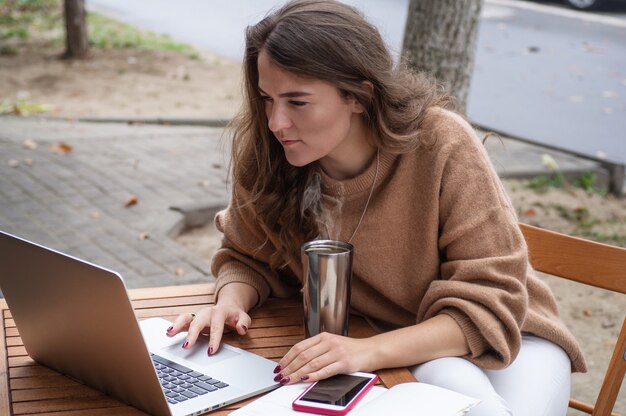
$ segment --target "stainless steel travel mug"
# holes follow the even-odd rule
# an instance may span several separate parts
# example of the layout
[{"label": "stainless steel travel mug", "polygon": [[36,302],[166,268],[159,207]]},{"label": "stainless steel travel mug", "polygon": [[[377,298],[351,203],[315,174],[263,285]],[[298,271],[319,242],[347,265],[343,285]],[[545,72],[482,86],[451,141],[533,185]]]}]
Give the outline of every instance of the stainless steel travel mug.
[{"label": "stainless steel travel mug", "polygon": [[353,246],[349,243],[332,240],[315,240],[305,243],[302,247],[301,251],[303,267],[304,285],[303,296],[305,328],[305,334],[307,338],[323,332],[328,332],[346,336],[348,332],[352,269]]}]

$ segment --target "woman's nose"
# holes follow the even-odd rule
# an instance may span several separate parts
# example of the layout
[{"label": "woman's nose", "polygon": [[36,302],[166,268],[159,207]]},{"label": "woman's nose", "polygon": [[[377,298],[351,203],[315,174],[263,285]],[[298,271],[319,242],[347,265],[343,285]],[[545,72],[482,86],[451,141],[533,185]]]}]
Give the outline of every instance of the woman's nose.
[{"label": "woman's nose", "polygon": [[268,113],[268,126],[271,131],[275,133],[288,128],[291,126],[291,121],[285,111],[277,105],[273,105],[271,109],[269,109]]}]

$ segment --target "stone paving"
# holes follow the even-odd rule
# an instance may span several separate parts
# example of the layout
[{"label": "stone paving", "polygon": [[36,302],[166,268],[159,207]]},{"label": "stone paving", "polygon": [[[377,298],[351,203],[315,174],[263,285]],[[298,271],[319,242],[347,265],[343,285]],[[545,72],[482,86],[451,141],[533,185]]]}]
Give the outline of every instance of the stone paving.
[{"label": "stone paving", "polygon": [[[210,278],[209,263],[168,237],[168,232],[183,220],[182,215],[169,207],[200,204],[210,206],[225,206],[228,199],[225,182],[227,161],[220,150],[221,129],[192,127],[132,126],[121,124],[78,123],[10,118],[0,118],[0,229],[122,273],[129,288],[201,282]],[[70,146],[72,150],[64,155],[53,150],[60,143]],[[126,207],[135,196],[137,203]]]},{"label": "stone paving", "polygon": [[[0,229],[122,273],[129,288],[205,282],[212,279],[208,261],[178,244],[171,238],[173,230],[179,230],[186,217],[171,207],[224,207],[227,203],[229,193],[226,182],[228,160],[226,156],[228,145],[221,128],[142,125],[130,125],[122,123],[91,123],[11,117],[0,117]],[[503,177],[546,173],[541,161],[541,154],[550,153],[567,172],[602,171],[597,164],[508,139],[487,140],[487,148],[499,173]],[[137,204],[127,204],[134,196]]]}]

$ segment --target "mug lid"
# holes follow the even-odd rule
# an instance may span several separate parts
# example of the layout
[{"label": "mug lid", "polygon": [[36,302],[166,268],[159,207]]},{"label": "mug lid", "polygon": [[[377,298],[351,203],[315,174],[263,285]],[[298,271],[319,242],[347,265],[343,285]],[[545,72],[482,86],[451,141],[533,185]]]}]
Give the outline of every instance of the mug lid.
[{"label": "mug lid", "polygon": [[349,243],[343,241],[337,240],[313,240],[303,244],[301,251],[304,253],[314,253],[331,255],[334,254],[342,254],[347,253],[353,251],[353,245]]}]

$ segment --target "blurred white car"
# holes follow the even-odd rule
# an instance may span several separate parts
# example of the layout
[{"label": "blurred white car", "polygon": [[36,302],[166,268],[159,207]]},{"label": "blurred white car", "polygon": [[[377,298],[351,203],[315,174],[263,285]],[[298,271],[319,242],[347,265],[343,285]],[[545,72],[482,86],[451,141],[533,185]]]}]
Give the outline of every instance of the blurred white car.
[{"label": "blurred white car", "polygon": [[608,2],[605,0],[564,0],[566,4],[567,4],[573,8],[581,10],[592,10],[597,9],[601,7]]}]

